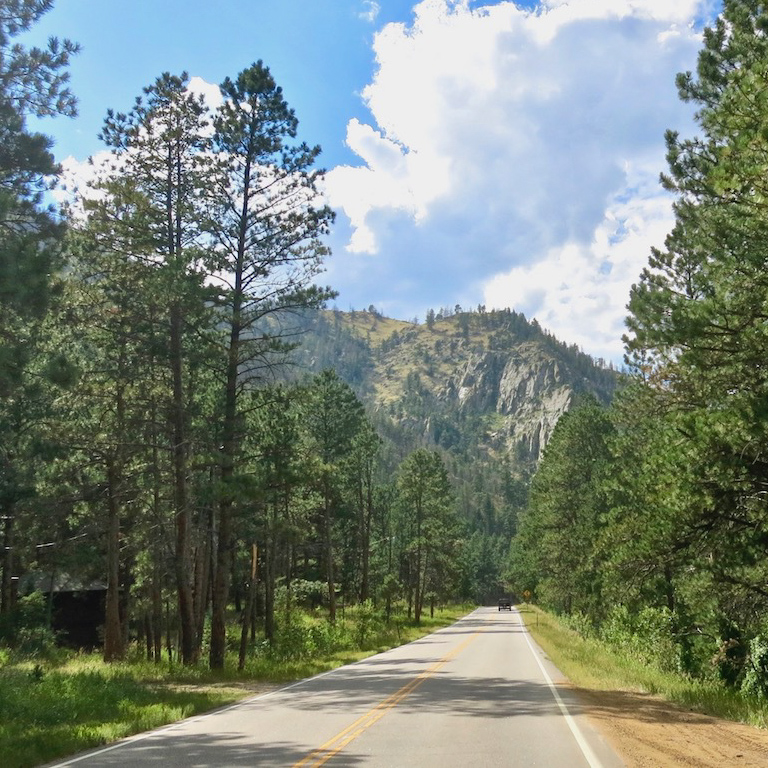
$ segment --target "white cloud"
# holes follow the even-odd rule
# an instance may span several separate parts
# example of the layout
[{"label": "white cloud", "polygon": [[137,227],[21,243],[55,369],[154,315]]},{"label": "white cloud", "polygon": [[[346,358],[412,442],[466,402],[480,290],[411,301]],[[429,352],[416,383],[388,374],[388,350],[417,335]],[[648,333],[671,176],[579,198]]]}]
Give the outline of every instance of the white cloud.
[{"label": "white cloud", "polygon": [[596,356],[618,360],[626,304],[631,286],[637,279],[640,265],[645,261],[651,246],[661,247],[673,224],[671,201],[656,192],[656,173],[646,169],[627,169],[628,182],[607,204],[604,218],[598,225],[590,242],[569,242],[553,248],[531,263],[517,266],[490,279],[484,286],[484,303],[493,307],[513,306],[538,320],[559,338],[578,345]]},{"label": "white cloud", "polygon": [[387,308],[405,318],[423,314],[428,306],[489,304],[523,309],[567,341],[582,344],[588,352],[619,359],[620,337],[628,289],[647,260],[650,246],[658,243],[671,224],[669,200],[655,182],[664,165],[663,133],[668,127],[692,131],[691,108],[678,100],[674,83],[676,72],[694,67],[701,39],[692,22],[703,9],[703,0],[546,0],[532,11],[508,1],[477,8],[466,0],[425,0],[415,7],[412,24],[388,24],[375,36],[376,73],[362,95],[373,116],[370,126],[353,119],[348,126],[347,142],[362,162],[330,170],[326,190],[331,203],[344,213],[328,273],[344,301]]},{"label": "white cloud", "polygon": [[187,86],[189,92],[198,96],[203,96],[205,102],[210,109],[216,109],[223,103],[223,99],[219,85],[210,83],[198,76],[191,76]]},{"label": "white cloud", "polygon": [[86,161],[80,161],[70,155],[61,162],[61,173],[56,187],[50,193],[57,203],[67,205],[71,214],[77,219],[83,219],[85,215],[83,204],[83,199],[95,200],[104,198],[104,192],[93,189],[92,185],[115,165],[116,161],[112,154],[109,150],[102,150]]},{"label": "white cloud", "polygon": [[362,9],[357,16],[363,20],[372,23],[376,20],[380,11],[380,7],[379,3],[372,0],[365,0],[362,4]]}]

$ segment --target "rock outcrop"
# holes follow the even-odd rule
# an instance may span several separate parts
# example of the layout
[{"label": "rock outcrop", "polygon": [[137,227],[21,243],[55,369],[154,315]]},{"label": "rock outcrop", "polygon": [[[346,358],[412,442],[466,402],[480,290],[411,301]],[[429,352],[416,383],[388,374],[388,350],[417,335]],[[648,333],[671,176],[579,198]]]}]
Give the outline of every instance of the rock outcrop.
[{"label": "rock outcrop", "polygon": [[[579,393],[590,393],[602,402],[608,402],[620,377],[615,370],[602,366],[577,349],[562,344],[520,315],[509,312],[463,313],[438,318],[431,326],[402,322],[369,312],[332,313],[333,323],[325,322],[325,328],[334,328],[335,342],[326,346],[334,350],[334,358],[324,363],[338,368],[339,362],[349,360],[352,347],[356,357],[362,359],[361,346],[368,350],[368,359],[356,374],[360,394],[372,408],[387,413],[392,420],[421,441],[450,448],[460,444],[491,456],[509,456],[513,463],[531,466],[538,461],[560,417],[571,407]],[[347,334],[350,341],[346,345],[339,342],[340,335]]]}]

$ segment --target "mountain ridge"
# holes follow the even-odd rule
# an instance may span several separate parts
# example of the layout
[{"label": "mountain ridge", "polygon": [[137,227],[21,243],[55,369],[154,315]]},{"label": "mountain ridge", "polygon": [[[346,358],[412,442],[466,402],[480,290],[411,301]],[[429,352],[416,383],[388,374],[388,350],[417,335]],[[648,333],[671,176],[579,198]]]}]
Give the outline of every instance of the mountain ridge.
[{"label": "mountain ridge", "polygon": [[313,372],[332,366],[354,390],[370,411],[386,417],[412,436],[413,442],[495,459],[507,459],[516,473],[527,476],[537,463],[559,418],[571,408],[580,395],[588,394],[604,404],[610,401],[622,375],[611,366],[595,360],[575,346],[566,345],[541,328],[537,322],[511,310],[429,311],[425,324],[387,318],[372,307],[367,310],[323,310],[310,320],[300,353],[302,365]]}]

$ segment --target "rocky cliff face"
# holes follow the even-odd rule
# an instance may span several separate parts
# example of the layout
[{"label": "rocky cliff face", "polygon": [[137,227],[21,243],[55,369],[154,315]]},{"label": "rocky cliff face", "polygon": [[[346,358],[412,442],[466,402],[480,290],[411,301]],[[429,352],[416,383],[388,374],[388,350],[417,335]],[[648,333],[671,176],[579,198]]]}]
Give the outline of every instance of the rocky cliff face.
[{"label": "rocky cliff face", "polygon": [[496,428],[489,430],[487,437],[494,448],[504,450],[515,455],[525,455],[538,461],[558,420],[572,406],[576,383],[570,371],[558,360],[545,356],[533,344],[516,350],[511,354],[499,352],[474,353],[448,380],[438,395],[438,399],[460,411],[479,413],[493,413],[500,417],[495,420]]},{"label": "rocky cliff face", "polygon": [[[450,449],[474,450],[487,456],[509,456],[513,463],[529,465],[537,463],[559,418],[571,407],[577,394],[588,392],[601,401],[609,400],[618,381],[618,373],[599,365],[575,348],[565,346],[520,315],[510,312],[464,313],[438,318],[429,326],[393,320],[371,312],[328,313],[323,323],[326,334],[335,334],[336,340],[324,355],[315,349],[312,364],[315,368],[333,365],[342,375],[354,356],[357,385],[369,406],[385,414],[424,442]],[[346,335],[348,342],[340,343],[339,338]]]}]

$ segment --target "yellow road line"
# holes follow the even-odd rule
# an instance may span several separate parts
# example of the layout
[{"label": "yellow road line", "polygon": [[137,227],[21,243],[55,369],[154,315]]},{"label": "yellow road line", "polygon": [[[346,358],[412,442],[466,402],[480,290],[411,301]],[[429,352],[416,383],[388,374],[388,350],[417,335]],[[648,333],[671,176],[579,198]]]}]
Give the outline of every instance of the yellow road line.
[{"label": "yellow road line", "polygon": [[448,653],[441,659],[359,718],[349,726],[291,767],[298,768],[305,766],[319,767],[323,765],[366,730],[381,719],[390,710],[422,684],[440,668],[454,658],[468,646],[485,628],[478,630],[458,646]]}]

